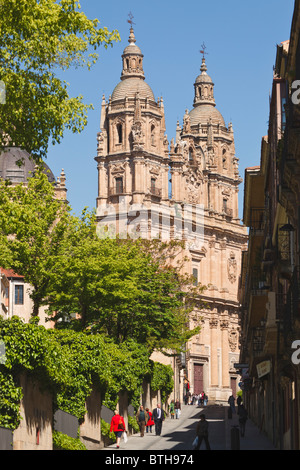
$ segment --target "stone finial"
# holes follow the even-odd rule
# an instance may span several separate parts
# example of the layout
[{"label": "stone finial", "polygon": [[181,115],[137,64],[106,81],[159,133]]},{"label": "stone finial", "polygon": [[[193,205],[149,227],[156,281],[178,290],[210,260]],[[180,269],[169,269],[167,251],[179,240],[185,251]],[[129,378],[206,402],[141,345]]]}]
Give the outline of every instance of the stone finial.
[{"label": "stone finial", "polygon": [[65,173],[63,168],[60,175],[60,183],[61,187],[65,187],[66,178]]},{"label": "stone finial", "polygon": [[134,33],[134,31],[132,25],[131,25],[129,38],[128,40],[129,44],[134,44],[136,43],[136,39]]}]

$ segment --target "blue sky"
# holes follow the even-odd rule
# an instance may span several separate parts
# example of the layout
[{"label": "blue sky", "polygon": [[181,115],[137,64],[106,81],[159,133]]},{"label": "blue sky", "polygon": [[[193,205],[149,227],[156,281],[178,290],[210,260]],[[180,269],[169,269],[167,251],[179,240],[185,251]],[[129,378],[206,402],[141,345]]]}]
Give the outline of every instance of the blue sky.
[{"label": "blue sky", "polygon": [[[209,73],[215,84],[215,96],[217,108],[222,114],[226,124],[232,122],[235,136],[236,154],[240,161],[240,175],[244,178],[245,167],[259,165],[261,138],[268,132],[269,102],[277,44],[289,39],[294,6],[294,0],[226,0],[187,0],[183,1],[155,0],[148,2],[144,0],[118,0],[102,2],[98,0],[81,0],[81,8],[90,19],[99,18],[102,27],[106,26],[109,30],[118,29],[122,40],[106,50],[101,46],[97,63],[90,71],[82,69],[67,71],[63,77],[70,85],[70,94],[75,95],[83,94],[85,102],[93,104],[94,110],[89,111],[87,128],[79,135],[67,131],[61,144],[49,147],[47,162],[55,176],[59,176],[62,167],[66,173],[69,202],[75,213],[79,214],[84,207],[95,208],[97,194],[96,137],[99,128],[101,103],[103,93],[107,99],[120,80],[122,67],[121,56],[128,43],[129,30],[128,15],[132,11],[136,40],[144,55],[144,65],[145,79],[152,89],[156,98],[163,96],[168,140],[175,136],[177,119],[181,125],[185,109],[192,109],[195,78],[200,74],[201,58],[200,49],[204,41],[207,49],[206,61]],[[243,187],[241,183],[239,201],[240,215],[242,219]]]}]

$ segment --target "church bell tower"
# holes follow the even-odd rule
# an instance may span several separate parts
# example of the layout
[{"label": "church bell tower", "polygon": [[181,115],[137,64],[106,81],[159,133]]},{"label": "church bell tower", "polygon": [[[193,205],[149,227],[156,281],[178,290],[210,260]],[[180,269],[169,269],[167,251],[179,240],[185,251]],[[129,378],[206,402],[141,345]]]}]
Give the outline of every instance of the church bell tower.
[{"label": "church bell tower", "polygon": [[103,96],[101,111],[100,130],[97,136],[97,154],[96,158],[98,171],[98,190],[97,205],[98,213],[105,207],[113,205],[118,213],[121,213],[120,200],[123,207],[138,205],[148,206],[162,203],[168,200],[169,151],[166,133],[163,98],[155,99],[152,89],[146,82],[143,67],[143,55],[136,43],[134,31],[131,25],[129,39],[129,44],[124,50],[122,57],[122,66],[121,81],[117,84],[108,100]]}]

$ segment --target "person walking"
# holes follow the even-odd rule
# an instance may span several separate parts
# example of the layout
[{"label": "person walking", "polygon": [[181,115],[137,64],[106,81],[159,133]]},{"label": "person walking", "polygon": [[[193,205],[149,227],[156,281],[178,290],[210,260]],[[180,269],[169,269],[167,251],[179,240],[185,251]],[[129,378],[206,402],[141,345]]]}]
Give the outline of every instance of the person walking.
[{"label": "person walking", "polygon": [[240,404],[239,409],[239,419],[240,431],[241,437],[244,437],[245,435],[245,430],[246,422],[248,418],[248,413],[245,408],[243,404]]},{"label": "person walking", "polygon": [[164,412],[161,408],[161,405],[158,403],[156,408],[152,411],[154,412],[152,413],[155,425],[155,434],[157,435],[161,435],[163,420],[164,422],[165,416]]},{"label": "person walking", "polygon": [[207,450],[211,450],[208,438],[208,432],[209,424],[207,420],[206,419],[204,414],[200,414],[200,420],[197,425],[196,432],[196,433],[198,437],[198,443],[195,449],[195,450],[199,450],[202,442],[204,439],[206,447]]},{"label": "person walking", "polygon": [[235,399],[233,395],[231,395],[228,400],[228,405],[229,403],[230,407],[232,413],[236,413],[235,406]]},{"label": "person walking", "polygon": [[116,437],[116,448],[119,448],[120,444],[120,442],[123,432],[126,432],[126,429],[124,419],[119,413],[117,410],[114,410],[114,415],[111,420],[110,431],[110,432],[114,432],[114,433]]},{"label": "person walking", "polygon": [[239,414],[240,407],[242,403],[242,399],[241,395],[238,395],[237,401],[238,411],[237,409],[237,414]]},{"label": "person walking", "polygon": [[149,417],[149,416],[146,410],[145,411],[143,405],[141,405],[139,410],[136,415],[136,419],[140,429],[141,437],[144,437],[145,427],[147,424]]},{"label": "person walking", "polygon": [[170,411],[171,419],[174,419],[175,415],[175,404],[173,399],[170,404],[169,411]]},{"label": "person walking", "polygon": [[177,399],[174,406],[175,408],[175,413],[176,419],[179,419],[180,414],[181,410],[181,406],[179,400]]},{"label": "person walking", "polygon": [[148,413],[148,417],[149,417],[147,422],[146,425],[146,433],[150,432],[151,434],[152,432],[152,426],[154,425],[154,421],[153,419],[152,412],[148,409],[150,408],[146,408],[146,412]]}]

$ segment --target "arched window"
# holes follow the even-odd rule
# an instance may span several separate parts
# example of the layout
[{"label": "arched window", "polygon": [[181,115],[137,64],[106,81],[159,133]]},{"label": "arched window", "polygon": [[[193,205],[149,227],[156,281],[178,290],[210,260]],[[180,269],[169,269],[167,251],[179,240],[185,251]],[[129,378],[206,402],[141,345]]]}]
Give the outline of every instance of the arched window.
[{"label": "arched window", "polygon": [[118,143],[122,143],[122,124],[118,124],[117,126],[118,142]]},{"label": "arched window", "polygon": [[155,127],[152,123],[151,128],[151,144],[154,145],[155,145]]},{"label": "arched window", "polygon": [[222,155],[222,159],[223,169],[226,169],[227,164],[226,149],[223,149]]},{"label": "arched window", "polygon": [[192,148],[189,148],[189,160],[192,164],[193,160],[193,152]]}]

